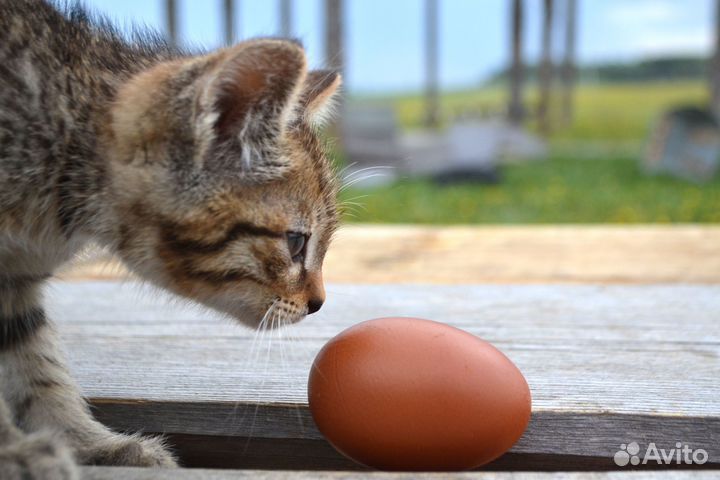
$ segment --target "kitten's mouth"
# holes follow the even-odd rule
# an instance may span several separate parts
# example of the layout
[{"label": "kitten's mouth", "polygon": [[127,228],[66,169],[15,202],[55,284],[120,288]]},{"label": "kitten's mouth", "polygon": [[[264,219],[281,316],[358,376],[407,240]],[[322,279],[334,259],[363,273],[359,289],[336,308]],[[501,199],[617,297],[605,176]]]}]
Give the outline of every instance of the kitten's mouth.
[{"label": "kitten's mouth", "polygon": [[289,325],[298,323],[307,317],[307,313],[300,313],[290,318],[285,321],[284,325]]},{"label": "kitten's mouth", "polygon": [[307,315],[307,308],[302,308],[295,302],[291,300],[277,297],[269,305],[265,313],[258,324],[258,329],[276,329],[285,326],[297,323],[304,319]]}]

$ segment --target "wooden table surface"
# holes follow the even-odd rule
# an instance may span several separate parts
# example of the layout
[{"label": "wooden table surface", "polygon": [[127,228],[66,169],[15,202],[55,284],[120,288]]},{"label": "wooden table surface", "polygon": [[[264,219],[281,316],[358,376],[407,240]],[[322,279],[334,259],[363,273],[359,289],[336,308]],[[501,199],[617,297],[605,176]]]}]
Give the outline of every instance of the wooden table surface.
[{"label": "wooden table surface", "polygon": [[[622,442],[655,443],[660,448],[672,448],[677,441],[708,450],[712,469],[720,466],[720,227],[695,225],[669,226],[521,226],[442,227],[362,225],[342,228],[324,263],[329,299],[321,312],[289,330],[259,336],[197,307],[182,307],[165,296],[116,279],[128,276],[112,258],[81,263],[65,271],[49,291],[50,310],[58,320],[71,364],[100,419],[120,430],[166,433],[188,467],[236,467],[244,470],[156,470],[83,467],[83,477],[92,480],[290,478],[346,479],[370,475],[336,453],[315,428],[307,408],[305,385],[310,363],[323,343],[342,329],[363,319],[391,315],[415,315],[451,323],[487,339],[501,349],[524,371],[533,392],[533,417],[527,432],[512,451],[481,472],[466,474],[459,478],[501,479],[589,478],[617,480],[655,478],[660,472],[646,465],[631,472],[615,467],[612,457]],[[717,471],[663,469],[663,478],[715,478]],[[446,478],[441,474],[372,474],[373,478]]]},{"label": "wooden table surface", "polygon": [[[702,225],[576,226],[483,226],[447,227],[352,225],[341,228],[327,256],[324,271],[325,280],[332,283],[416,283],[421,284],[526,283],[663,283],[672,282],[695,283],[720,283],[720,227]],[[100,262],[87,262],[65,272],[63,279],[116,279],[124,270],[114,261],[107,259]]]},{"label": "wooden table surface", "polygon": [[[460,473],[398,473],[364,472],[360,473],[346,472],[316,472],[249,470],[224,470],[186,469],[181,471],[129,468],[83,467],[82,472],[84,480],[286,480],[350,480],[357,479],[384,480],[532,480],[653,480],[658,478],[658,471],[644,472],[640,471],[616,472],[555,472],[549,473],[527,472],[482,472]],[[660,478],[664,480],[677,480],[684,479],[703,480],[718,479],[718,472],[678,470],[676,471],[665,471]]]},{"label": "wooden table surface", "polygon": [[[72,369],[101,420],[117,429],[167,434],[187,466],[277,469],[355,469],[359,468],[333,450],[313,425],[306,402],[307,374],[314,355],[329,338],[358,321],[379,316],[402,315],[430,318],[463,328],[495,344],[524,372],[533,393],[533,414],[529,429],[515,447],[488,468],[531,471],[615,468],[611,458],[623,442],[656,443],[659,448],[673,448],[677,441],[708,451],[710,462],[704,466],[720,467],[720,291],[719,285],[328,285],[329,299],[322,311],[290,329],[261,336],[202,309],[179,304],[168,297],[128,282],[97,282],[55,282],[48,290],[49,313],[58,321]],[[101,468],[95,478],[106,478]]]}]

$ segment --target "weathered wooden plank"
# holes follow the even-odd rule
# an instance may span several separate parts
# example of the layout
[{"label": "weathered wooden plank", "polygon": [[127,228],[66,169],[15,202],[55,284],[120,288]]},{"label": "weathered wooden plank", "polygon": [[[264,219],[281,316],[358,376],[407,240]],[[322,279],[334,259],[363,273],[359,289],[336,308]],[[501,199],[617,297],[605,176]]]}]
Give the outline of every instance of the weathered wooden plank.
[{"label": "weathered wooden plank", "polygon": [[[720,283],[720,227],[711,225],[642,225],[628,226],[608,225],[586,226],[459,226],[455,227],[350,225],[342,228],[327,255],[324,272],[327,281],[335,283],[429,283],[452,284],[485,283],[655,283],[661,282]],[[121,270],[116,263],[96,263],[82,265],[65,273],[64,278],[116,278]]]},{"label": "weathered wooden plank", "polygon": [[[661,342],[682,343],[720,343],[720,286],[679,285],[629,286],[587,286],[527,285],[523,286],[473,285],[450,286],[394,285],[331,285],[327,285],[328,301],[321,311],[286,331],[288,338],[328,338],[351,324],[373,317],[399,315],[426,317],[452,324],[492,341],[505,340],[518,344],[528,341],[548,340],[562,345],[563,340]],[[50,315],[61,323],[63,332],[69,336],[98,335],[129,337],[157,336],[253,338],[256,332],[237,325],[191,303],[132,282],[55,282],[47,291]]]},{"label": "weathered wooden plank", "polygon": [[692,478],[699,480],[717,479],[718,473],[710,471],[692,471],[674,470],[666,471],[588,472],[554,472],[550,473],[534,472],[477,472],[455,473],[400,473],[366,472],[360,473],[342,472],[292,471],[243,470],[217,470],[195,469],[171,470],[109,467],[82,467],[83,480],[233,480],[237,479],[274,480],[292,479],[299,480],[351,480],[356,479],[397,480],[403,479],[412,480],[444,480],[448,479],[471,480],[582,480],[649,480],[658,478],[662,480],[680,480]]},{"label": "weathered wooden plank", "polygon": [[[533,418],[526,434],[513,449],[517,465],[527,465],[528,458],[536,456],[539,465],[565,465],[571,457],[605,466],[623,442],[655,443],[662,448],[672,448],[677,441],[708,450],[712,463],[720,460],[720,286],[435,286],[370,286],[330,285],[330,300],[320,313],[285,331],[258,336],[204,310],[178,304],[133,285],[109,283],[55,283],[48,294],[51,312],[58,320],[74,371],[102,421],[121,429],[223,439],[230,451],[248,443],[269,442],[262,447],[269,450],[281,440],[293,442],[292,449],[308,459],[304,467],[344,466],[346,461],[332,452],[312,423],[306,404],[306,382],[311,360],[327,339],[349,325],[370,318],[389,315],[420,316],[450,323],[487,339],[504,351],[525,373],[533,394]],[[197,440],[197,465],[212,455],[212,448]],[[223,462],[223,466],[261,466],[241,456]],[[191,443],[185,442],[187,455],[193,455]]]}]

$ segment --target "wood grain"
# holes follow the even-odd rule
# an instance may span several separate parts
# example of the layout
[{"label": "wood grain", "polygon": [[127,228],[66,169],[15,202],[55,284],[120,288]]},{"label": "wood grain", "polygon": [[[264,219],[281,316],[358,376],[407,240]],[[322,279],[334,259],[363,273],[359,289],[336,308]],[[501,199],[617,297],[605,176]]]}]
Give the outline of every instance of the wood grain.
[{"label": "wood grain", "polygon": [[[329,300],[321,312],[288,329],[257,334],[209,312],[131,283],[105,282],[57,283],[47,293],[50,314],[58,321],[72,368],[101,420],[121,430],[218,437],[233,441],[267,441],[271,450],[273,439],[298,442],[294,448],[307,460],[317,453],[317,462],[303,465],[308,468],[337,464],[344,459],[331,451],[311,421],[306,402],[306,377],[315,354],[328,339],[350,325],[372,317],[400,315],[430,318],[458,326],[492,342],[512,359],[524,373],[533,393],[533,416],[526,434],[512,450],[521,466],[524,456],[541,455],[544,462],[559,468],[572,456],[607,464],[622,443],[636,441],[643,445],[654,441],[660,448],[672,448],[677,441],[707,450],[714,465],[720,460],[720,286],[661,285],[657,286],[379,286],[329,285]],[[213,453],[198,442],[198,466]]]},{"label": "wood grain", "polygon": [[640,471],[614,472],[556,472],[550,473],[528,472],[479,472],[457,473],[393,473],[371,472],[356,473],[348,472],[282,471],[250,470],[239,471],[194,469],[173,470],[105,467],[82,467],[83,480],[234,480],[238,479],[267,480],[282,480],[286,479],[305,480],[350,480],[366,478],[380,480],[447,480],[451,479],[466,480],[641,480],[682,480],[687,479],[708,480],[717,478],[717,472],[707,471],[684,471],[680,470],[659,472],[655,471],[645,472]]},{"label": "wood grain", "polygon": [[[699,225],[577,226],[468,226],[446,227],[413,226],[348,225],[342,228],[328,253],[324,270],[325,279],[332,283],[386,283],[447,284],[488,283],[659,283],[672,282],[695,283],[720,283],[720,227]],[[85,262],[61,274],[64,279],[112,279],[122,275],[124,271],[118,263],[107,257],[104,261]]]}]

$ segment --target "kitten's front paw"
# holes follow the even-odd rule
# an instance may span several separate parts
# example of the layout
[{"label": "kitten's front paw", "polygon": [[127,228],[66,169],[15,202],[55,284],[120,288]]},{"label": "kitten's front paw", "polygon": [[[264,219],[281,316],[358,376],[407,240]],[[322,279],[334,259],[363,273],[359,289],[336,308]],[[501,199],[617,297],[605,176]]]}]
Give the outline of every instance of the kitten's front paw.
[{"label": "kitten's front paw", "polygon": [[172,454],[168,451],[161,438],[157,437],[144,437],[137,435],[115,435],[106,441],[85,451],[78,452],[77,456],[80,463],[94,465],[125,466],[150,467],[162,467],[169,468],[178,467]]},{"label": "kitten's front paw", "polygon": [[4,480],[75,480],[79,478],[77,468],[68,448],[63,445],[49,435],[42,433],[35,433],[26,436],[0,449],[0,477]]}]

